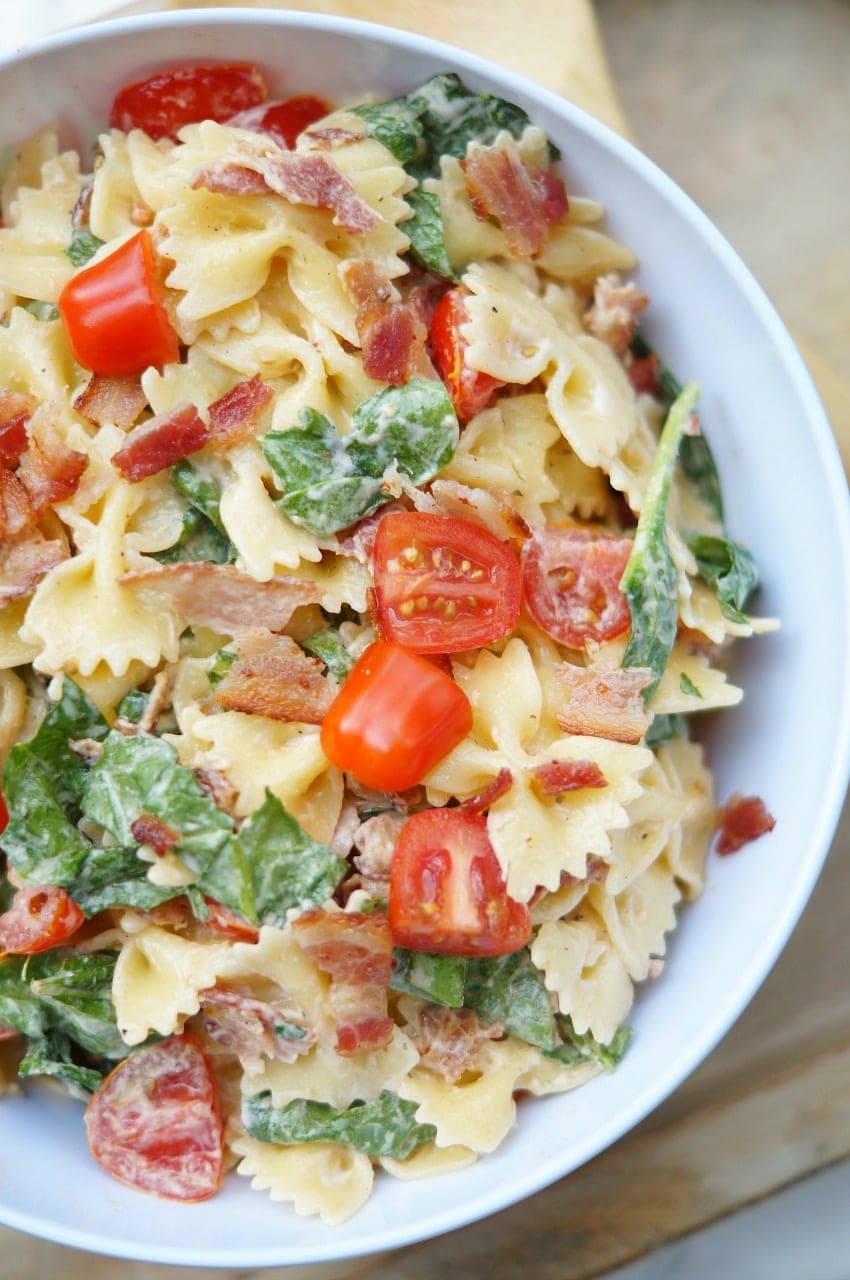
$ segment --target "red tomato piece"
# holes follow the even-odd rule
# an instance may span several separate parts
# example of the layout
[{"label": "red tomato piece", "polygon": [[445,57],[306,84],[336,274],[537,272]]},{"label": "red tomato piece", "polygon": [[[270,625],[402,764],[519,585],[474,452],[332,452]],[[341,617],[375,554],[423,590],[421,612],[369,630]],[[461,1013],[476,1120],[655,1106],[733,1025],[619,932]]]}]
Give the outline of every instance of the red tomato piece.
[{"label": "red tomato piece", "polygon": [[329,759],[341,769],[353,773],[360,782],[381,792],[399,792],[419,783],[436,764],[471,730],[472,714],[468,699],[452,679],[430,661],[396,645],[378,641],[367,648],[353,667],[324,720],[321,733],[322,747]]},{"label": "red tomato piece", "polygon": [[85,920],[84,914],[63,888],[52,886],[23,885],[17,891],[10,907],[0,918],[0,951],[15,954],[33,954],[51,949],[65,942],[78,930]]},{"label": "red tomato piece", "polygon": [[421,512],[400,512],[386,515],[378,527],[374,550],[375,604],[381,633],[386,639],[421,653],[459,652],[493,643],[513,630],[520,612],[521,584],[518,560],[511,547],[483,528],[465,520]]},{"label": "red tomato piece", "polygon": [[284,149],[293,149],[300,134],[312,124],[326,116],[331,110],[330,104],[314,96],[304,95],[281,101],[271,102],[251,114],[250,121],[234,118],[229,123],[269,134]]},{"label": "red tomato piece", "polygon": [[448,291],[439,301],[434,311],[429,334],[431,353],[435,366],[450,395],[459,421],[463,424],[487,407],[495,391],[506,384],[492,376],[469,367],[465,359],[468,344],[459,329],[468,319],[465,302],[469,292],[460,286]]},{"label": "red tomato piece", "polygon": [[431,809],[414,814],[402,828],[393,856],[390,875],[389,920],[395,943],[413,950],[472,956],[492,956],[513,953],[527,944],[531,935],[531,920],[527,906],[509,897],[498,860],[488,835],[485,818],[449,809]]},{"label": "red tomato piece", "polygon": [[207,925],[218,934],[236,941],[255,943],[259,940],[259,929],[230,908],[206,895],[204,901],[208,909]]},{"label": "red tomato piece", "polygon": [[135,1188],[168,1199],[189,1202],[207,1199],[218,1190],[222,1176],[222,1126],[217,1095],[210,1066],[194,1039],[184,1034],[138,1050],[116,1067],[90,1099],[85,1116],[90,1148],[95,1159],[115,1178]]},{"label": "red tomato piece", "polygon": [[8,810],[2,793],[0,793],[0,834],[6,829],[9,819]]},{"label": "red tomato piece", "polygon": [[602,643],[621,635],[629,628],[631,620],[627,600],[618,587],[633,545],[631,540],[580,527],[550,527],[535,530],[522,548],[522,576],[527,606],[538,625],[557,641],[573,649],[584,649],[590,643]]},{"label": "red tomato piece", "polygon": [[162,289],[156,277],[152,240],[148,231],[142,230],[107,257],[75,274],[61,292],[58,307],[73,353],[79,364],[104,376],[118,377],[138,373],[151,366],[159,367],[179,360],[179,341],[162,304]]},{"label": "red tomato piece", "polygon": [[267,87],[259,68],[246,64],[194,66],[160,71],[142,81],[128,85],[121,89],[114,100],[110,117],[110,126],[125,131],[140,128],[153,139],[174,138],[182,126],[208,119],[223,123],[237,113],[263,103],[267,96]]}]

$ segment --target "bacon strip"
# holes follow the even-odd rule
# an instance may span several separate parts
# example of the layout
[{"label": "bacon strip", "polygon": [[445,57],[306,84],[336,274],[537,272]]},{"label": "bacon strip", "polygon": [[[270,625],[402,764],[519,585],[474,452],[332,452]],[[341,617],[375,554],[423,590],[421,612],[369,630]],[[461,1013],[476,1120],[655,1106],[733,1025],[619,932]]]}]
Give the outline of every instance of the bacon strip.
[{"label": "bacon strip", "polygon": [[50,408],[45,404],[34,414],[30,424],[29,446],[21,458],[17,475],[28,495],[33,523],[37,522],[47,508],[70,497],[75,493],[88,462],[87,456],[66,446],[49,421]]},{"label": "bacon strip", "polygon": [[513,776],[510,769],[503,767],[485,788],[480,792],[464,800],[458,807],[458,811],[469,814],[479,814],[485,812],[497,800],[507,793],[513,785]]},{"label": "bacon strip", "polygon": [[273,391],[257,374],[250,379],[236,384],[232,389],[209,406],[209,425],[212,447],[218,451],[226,450],[253,437],[260,414],[273,397]]},{"label": "bacon strip", "polygon": [[0,467],[0,540],[16,537],[33,524],[33,513],[26,489],[15,473],[4,467]]},{"label": "bacon strip", "polygon": [[595,789],[607,787],[608,783],[596,762],[585,760],[550,760],[533,767],[530,772],[540,791],[546,796],[556,796],[569,792],[591,788]]},{"label": "bacon strip", "polygon": [[461,518],[483,526],[502,540],[521,545],[530,535],[530,528],[521,515],[495,491],[473,488],[451,479],[436,479],[431,486],[431,509],[446,515]]},{"label": "bacon strip", "polygon": [[179,832],[153,815],[143,814],[139,818],[134,820],[130,826],[131,833],[136,841],[140,844],[150,845],[160,857],[167,853],[176,845],[180,838]]},{"label": "bacon strip", "polygon": [[405,1029],[420,1053],[422,1065],[438,1073],[451,1083],[455,1083],[473,1066],[480,1045],[490,1039],[499,1039],[505,1034],[502,1023],[483,1024],[473,1010],[465,1008],[456,1009],[426,1003],[418,1010],[416,1018]]},{"label": "bacon strip", "polygon": [[34,530],[21,541],[0,549],[0,607],[15,599],[29,596],[41,580],[57,565],[68,558],[68,547],[60,540],[46,540],[38,530]]},{"label": "bacon strip", "polygon": [[548,236],[550,226],[564,217],[569,209],[564,183],[555,175],[543,170],[531,171],[524,162],[515,141],[511,140],[497,147],[470,146],[467,157],[462,163],[468,195],[476,216],[483,221],[493,218],[497,219],[507,239],[511,252],[520,257],[533,258],[539,255]]},{"label": "bacon strip", "polygon": [[616,272],[597,278],[594,287],[594,302],[584,315],[583,323],[588,330],[621,355],[627,350],[634,336],[638,317],[649,303],[649,297],[640,290],[634,282],[623,283]]},{"label": "bacon strip", "polygon": [[362,132],[358,133],[351,129],[340,126],[326,126],[319,128],[307,128],[302,136],[310,141],[310,144],[321,150],[334,150],[351,143],[361,141],[364,136]]},{"label": "bacon strip", "polygon": [[364,370],[370,377],[389,385],[402,385],[417,376],[435,378],[436,374],[426,350],[427,330],[421,318],[417,305],[401,302],[388,279],[377,270],[372,262],[362,259],[354,259],[341,264],[340,271],[343,286],[357,308],[356,325],[362,348]]},{"label": "bacon strip", "polygon": [[745,845],[772,831],[775,826],[775,820],[759,797],[735,794],[717,814],[717,827],[720,833],[716,847],[717,853],[724,856],[736,852]]},{"label": "bacon strip", "polygon": [[564,732],[575,735],[598,737],[624,743],[637,744],[649,728],[652,717],[644,705],[642,691],[652,682],[653,676],[649,668],[624,668],[601,672],[567,663],[557,666],[555,673],[558,683],[569,691],[569,701],[558,711],[558,724]]},{"label": "bacon strip", "polygon": [[[249,1075],[261,1074],[267,1059],[275,1059],[289,1064],[309,1051],[318,1039],[315,1030],[308,1025],[304,1012],[294,1004],[262,1001],[217,984],[200,992],[204,1030],[211,1040],[236,1054],[244,1071]],[[291,1030],[289,1035],[282,1033],[287,1029]]]},{"label": "bacon strip", "polygon": [[173,609],[191,625],[207,627],[222,634],[233,635],[261,627],[274,632],[282,631],[288,624],[295,608],[301,605],[319,602],[323,593],[320,584],[281,576],[266,582],[259,582],[232,566],[212,564],[208,562],[181,562],[138,570],[122,575],[121,584],[144,588],[165,597]]},{"label": "bacon strip", "polygon": [[307,912],[293,921],[292,928],[298,944],[309,958],[331,978],[329,1005],[337,1027],[337,1052],[344,1057],[364,1049],[384,1049],[391,1040],[394,1025],[387,1012],[387,995],[392,966],[392,937],[387,916],[379,912],[363,915],[319,908]]},{"label": "bacon strip", "polygon": [[38,403],[34,397],[8,389],[0,390],[0,463],[8,467],[15,466],[28,445],[27,424]]},{"label": "bacon strip", "polygon": [[252,630],[240,637],[237,648],[237,659],[215,689],[215,700],[224,708],[287,722],[321,724],[334,698],[334,689],[324,674],[321,661],[307,654],[290,636],[274,634],[267,630]]},{"label": "bacon strip", "polygon": [[109,422],[127,431],[133,426],[147,405],[147,399],[137,374],[120,377],[110,377],[94,374],[85,387],[73,400],[74,408],[91,422],[99,426]]},{"label": "bacon strip", "polygon": [[201,419],[194,405],[184,404],[169,412],[152,418],[131,430],[122,446],[112,457],[112,465],[129,481],[136,482],[160,472],[203,447],[211,437],[210,429]]},{"label": "bacon strip", "polygon": [[644,357],[630,359],[627,364],[628,376],[635,391],[639,393],[645,393],[656,396],[660,393],[659,372],[659,359],[654,353]]},{"label": "bacon strip", "polygon": [[191,180],[192,189],[203,187],[213,192],[234,195],[266,194],[273,191],[291,203],[334,211],[333,223],[351,233],[370,232],[376,224],[376,217],[369,205],[359,196],[352,182],[333,165],[324,154],[287,152],[264,156],[255,154],[248,148],[236,147],[230,156],[198,169]]}]

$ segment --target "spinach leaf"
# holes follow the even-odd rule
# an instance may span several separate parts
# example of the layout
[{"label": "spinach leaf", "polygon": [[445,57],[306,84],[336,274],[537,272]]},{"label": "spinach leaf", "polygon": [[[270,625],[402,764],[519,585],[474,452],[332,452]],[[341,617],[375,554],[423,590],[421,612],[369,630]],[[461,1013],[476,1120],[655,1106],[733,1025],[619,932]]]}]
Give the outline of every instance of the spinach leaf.
[{"label": "spinach leaf", "polygon": [[102,1084],[103,1075],[94,1068],[82,1066],[73,1061],[71,1041],[63,1032],[49,1031],[30,1039],[26,1053],[18,1068],[18,1075],[23,1078],[34,1076],[47,1076],[59,1079],[68,1086],[73,1095],[84,1100]]},{"label": "spinach leaf", "polygon": [[269,1091],[244,1098],[242,1106],[242,1120],[249,1134],[258,1141],[282,1145],[310,1142],[329,1142],[346,1143],[372,1157],[387,1156],[403,1159],[419,1146],[434,1139],[437,1135],[434,1126],[418,1124],[415,1119],[417,1105],[385,1090],[372,1102],[355,1102],[345,1110],[336,1110],[330,1104],[298,1099],[282,1107],[274,1107]]},{"label": "spinach leaf", "polygon": [[59,318],[59,313],[58,309],[54,304],[36,300],[32,300],[24,305],[24,309],[38,320],[42,322],[47,322],[55,320]]},{"label": "spinach leaf", "polygon": [[667,506],[677,456],[684,429],[695,407],[699,393],[698,384],[690,382],[670,409],[660,437],[634,539],[634,544],[619,586],[626,597],[631,615],[631,633],[622,661],[622,667],[649,667],[655,679],[643,691],[644,702],[648,704],[665,669],[675,641],[678,623],[678,575],[666,535]]},{"label": "spinach leaf", "polygon": [[683,735],[687,728],[687,721],[685,716],[679,713],[672,713],[668,714],[656,714],[653,719],[644,739],[646,746],[654,749],[675,738]]},{"label": "spinach leaf", "polygon": [[217,564],[232,563],[235,558],[235,550],[231,542],[220,534],[213,523],[209,520],[196,508],[191,507],[184,513],[182,529],[179,538],[171,547],[159,552],[152,553],[151,557],[162,564],[168,564],[186,561],[205,561]]},{"label": "spinach leaf", "polygon": [[236,840],[251,878],[254,914],[249,918],[284,926],[288,909],[295,907],[303,909],[324,902],[335,890],[348,866],[346,860],[337,856],[331,849],[310,837],[286,810],[278,799],[267,791],[265,802],[240,828]]},{"label": "spinach leaf", "polygon": [[137,724],[142,720],[150,695],[139,689],[131,689],[120,701],[116,709],[117,717],[130,723]]},{"label": "spinach leaf", "polygon": [[31,995],[39,1002],[45,1027],[63,1032],[84,1049],[114,1060],[125,1057],[128,1051],[117,1028],[112,997],[112,980],[118,953],[114,950],[80,954],[68,948],[50,950],[28,958],[22,971]]},{"label": "spinach leaf", "polygon": [[759,585],[758,570],[751,552],[741,545],[724,537],[692,533],[683,535],[696,559],[700,576],[707,582],[715,585],[721,610],[726,618],[737,623],[746,623],[747,619],[743,611],[750,597]]},{"label": "spinach leaf", "polygon": [[446,246],[444,227],[438,194],[417,188],[406,194],[404,198],[412,211],[412,216],[401,224],[401,228],[410,240],[409,253],[419,266],[445,279],[453,280],[457,278],[451,266]]},{"label": "spinach leaf", "polygon": [[235,651],[222,648],[215,653],[209,664],[207,673],[210,684],[214,687],[222,681],[230,670],[237,656]]},{"label": "spinach leaf", "polygon": [[703,698],[703,694],[691,679],[685,672],[680,672],[680,689],[684,694],[701,699]]},{"label": "spinach leaf", "polygon": [[227,536],[220,514],[221,490],[219,485],[186,459],[182,459],[171,468],[171,478],[175,489],[209,520],[223,537]]},{"label": "spinach leaf", "polygon": [[71,240],[68,246],[64,251],[65,255],[75,267],[81,267],[87,264],[105,242],[94,236],[88,227],[75,227],[72,231]]},{"label": "spinach leaf", "polygon": [[352,108],[353,112],[365,121],[367,135],[383,144],[404,167],[417,158],[424,131],[420,118],[420,110],[409,97],[400,97],[377,104],[363,104]]},{"label": "spinach leaf", "polygon": [[260,441],[264,454],[280,480],[284,492],[277,504],[288,517],[320,536],[339,532],[390,499],[381,486],[385,472],[395,467],[417,485],[433,478],[451,459],[459,434],[457,419],[442,382],[416,378],[404,386],[383,388],[354,411],[349,435],[339,436],[330,420],[313,409],[302,409],[300,426],[287,431],[267,433]]},{"label": "spinach leaf", "polygon": [[0,960],[0,1025],[14,1028],[28,1037],[37,1037],[43,1033],[45,1026],[45,1019],[38,1000],[31,991],[24,972],[26,961],[25,957],[10,957]]},{"label": "spinach leaf", "polygon": [[393,989],[411,994],[430,1002],[456,1008],[464,1004],[464,990],[467,962],[464,957],[416,952],[397,947],[393,951],[393,966],[390,985]]},{"label": "spinach leaf", "polygon": [[340,683],[344,681],[354,664],[354,659],[342,643],[337,628],[329,627],[310,635],[300,642],[302,648],[323,662],[327,671]]},{"label": "spinach leaf", "polygon": [[136,847],[109,846],[102,848],[91,847],[75,878],[67,888],[70,896],[88,917],[104,909],[115,906],[126,906],[144,910],[149,910],[183,893],[185,889],[156,885],[146,877],[149,864],[140,858]]},{"label": "spinach leaf", "polygon": [[533,963],[527,948],[509,955],[493,958],[470,959],[467,963],[464,991],[464,1005],[474,1010],[485,1023],[501,1022],[508,1033],[542,1049],[553,1049],[556,1044],[555,1024],[549,997],[542,975]]},{"label": "spinach leaf", "polygon": [[613,1071],[622,1059],[631,1041],[631,1029],[623,1026],[618,1029],[609,1045],[601,1044],[589,1032],[583,1035],[576,1032],[570,1017],[557,1014],[556,1019],[559,1033],[564,1041],[552,1050],[544,1050],[545,1055],[569,1066],[590,1062],[594,1062],[606,1071]]}]

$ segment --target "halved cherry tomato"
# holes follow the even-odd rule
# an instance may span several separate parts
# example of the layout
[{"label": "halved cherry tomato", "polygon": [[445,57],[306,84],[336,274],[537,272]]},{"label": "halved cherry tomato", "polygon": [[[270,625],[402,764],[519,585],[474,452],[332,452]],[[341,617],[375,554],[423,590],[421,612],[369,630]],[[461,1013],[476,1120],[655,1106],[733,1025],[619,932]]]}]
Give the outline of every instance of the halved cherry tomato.
[{"label": "halved cherry tomato", "polygon": [[320,741],[327,757],[341,769],[352,772],[360,782],[381,792],[400,792],[418,783],[469,731],[473,722],[469,701],[455,682],[434,664],[398,645],[376,642],[367,648],[353,667],[323,722]]},{"label": "halved cherry tomato", "polygon": [[432,358],[439,374],[448,389],[459,421],[464,424],[488,405],[495,391],[506,384],[488,374],[469,368],[465,359],[468,344],[459,329],[468,319],[465,300],[469,295],[466,289],[457,287],[446,293],[437,304],[432,318],[429,335]]},{"label": "halved cherry tomato", "polygon": [[0,793],[0,833],[6,830],[9,820],[9,816],[7,807],[2,793]]},{"label": "halved cherry tomato", "polygon": [[520,610],[521,584],[518,560],[512,549],[484,528],[464,520],[423,512],[402,512],[387,514],[379,524],[374,549],[375,601],[378,621],[383,637],[420,653],[451,653],[488,645],[508,634],[515,626]]},{"label": "halved cherry tomato", "polygon": [[154,139],[174,138],[182,126],[208,119],[223,123],[237,113],[262,103],[267,98],[267,86],[257,66],[245,64],[215,65],[182,67],[158,72],[144,80],[123,87],[114,100],[110,117],[111,127],[127,131],[138,127]]},{"label": "halved cherry tomato", "polygon": [[23,885],[17,891],[10,907],[0,918],[0,951],[15,954],[34,954],[58,946],[71,937],[84,922],[85,915],[62,887]]},{"label": "halved cherry tomato", "polygon": [[522,573],[526,602],[533,617],[540,627],[556,640],[572,649],[583,649],[591,642],[600,643],[613,639],[628,630],[631,620],[628,604],[619,584],[633,545],[631,540],[576,526],[550,526],[535,530],[522,548]]},{"label": "halved cherry tomato", "polygon": [[90,1148],[95,1159],[117,1180],[164,1198],[193,1203],[208,1198],[218,1190],[222,1176],[222,1126],[217,1095],[210,1066],[193,1037],[184,1034],[138,1050],[116,1067],[90,1099],[85,1116]]},{"label": "halved cherry tomato", "polygon": [[151,366],[159,367],[179,360],[179,341],[162,304],[162,291],[155,273],[152,241],[148,230],[142,230],[107,257],[75,274],[61,292],[58,307],[73,353],[79,364],[101,375],[115,377],[138,373]]},{"label": "halved cherry tomato", "polygon": [[472,956],[495,956],[517,951],[529,942],[532,925],[527,907],[508,896],[500,865],[488,836],[486,820],[482,816],[465,814],[453,809],[431,809],[414,814],[403,826],[393,854],[390,876],[389,919],[395,944],[414,950]]},{"label": "halved cherry tomato", "polygon": [[230,125],[268,134],[285,149],[293,149],[299,136],[304,130],[331,111],[331,105],[315,96],[305,95],[283,100],[270,102],[237,115],[226,122]]}]

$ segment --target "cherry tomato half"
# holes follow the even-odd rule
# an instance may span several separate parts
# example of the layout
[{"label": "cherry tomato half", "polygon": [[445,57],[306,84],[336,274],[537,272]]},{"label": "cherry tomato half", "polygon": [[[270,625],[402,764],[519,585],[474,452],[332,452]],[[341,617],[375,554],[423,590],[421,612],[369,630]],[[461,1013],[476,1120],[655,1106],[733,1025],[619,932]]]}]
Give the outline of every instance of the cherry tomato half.
[{"label": "cherry tomato half", "polygon": [[85,1118],[90,1148],[95,1159],[115,1178],[133,1187],[167,1199],[190,1202],[206,1199],[218,1190],[222,1176],[222,1126],[214,1080],[208,1062],[191,1035],[174,1036],[137,1051],[117,1066],[105,1079],[88,1103]]},{"label": "cherry tomato half", "polygon": [[602,643],[621,635],[630,627],[631,619],[627,600],[618,587],[633,545],[631,540],[576,526],[551,526],[535,530],[522,548],[522,577],[528,609],[540,627],[557,641],[573,649],[583,649],[591,642]]},{"label": "cherry tomato half", "polygon": [[384,638],[420,653],[455,653],[493,643],[513,630],[519,615],[521,594],[520,565],[512,549],[484,528],[464,520],[423,512],[402,512],[385,515],[378,527],[374,549],[375,602],[380,629]]},{"label": "cherry tomato half", "polygon": [[0,834],[8,827],[9,818],[8,810],[2,793],[0,793]]},{"label": "cherry tomato half", "polygon": [[432,318],[429,335],[432,358],[439,374],[449,392],[459,421],[463,424],[487,407],[495,391],[506,384],[488,374],[469,368],[465,359],[468,344],[459,329],[468,319],[465,301],[469,291],[458,287],[450,290],[438,302]]},{"label": "cherry tomato half", "polygon": [[434,664],[400,646],[379,642],[369,645],[353,667],[323,722],[320,741],[327,757],[341,769],[353,773],[360,782],[381,792],[398,792],[415,785],[469,732],[473,721],[469,701],[454,681]]},{"label": "cherry tomato half", "polygon": [[61,292],[58,307],[73,353],[79,364],[101,375],[117,377],[141,372],[151,366],[159,367],[179,360],[179,341],[162,304],[162,291],[155,274],[152,240],[148,231],[142,230],[107,257],[76,273]]},{"label": "cherry tomato half", "polygon": [[245,112],[241,112],[226,122],[230,125],[268,134],[284,149],[294,149],[297,139],[304,130],[330,112],[332,106],[323,100],[308,94],[284,100],[269,102]]},{"label": "cherry tomato half", "polygon": [[17,890],[10,908],[0,917],[0,951],[15,954],[33,954],[54,948],[68,940],[85,921],[84,914],[63,888],[52,886],[24,885]]},{"label": "cherry tomato half", "polygon": [[174,138],[182,126],[208,119],[223,123],[237,113],[258,105],[267,99],[267,89],[263,76],[255,66],[244,64],[192,66],[160,71],[144,80],[123,87],[114,100],[110,117],[110,126],[125,131],[138,127],[154,139]]},{"label": "cherry tomato half", "polygon": [[395,944],[414,950],[472,956],[495,956],[517,951],[529,942],[532,925],[527,907],[508,896],[501,868],[489,838],[485,818],[449,809],[432,809],[413,814],[402,829],[393,854],[390,877],[389,920]]}]

